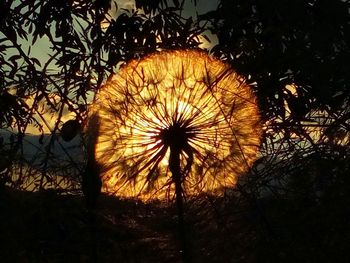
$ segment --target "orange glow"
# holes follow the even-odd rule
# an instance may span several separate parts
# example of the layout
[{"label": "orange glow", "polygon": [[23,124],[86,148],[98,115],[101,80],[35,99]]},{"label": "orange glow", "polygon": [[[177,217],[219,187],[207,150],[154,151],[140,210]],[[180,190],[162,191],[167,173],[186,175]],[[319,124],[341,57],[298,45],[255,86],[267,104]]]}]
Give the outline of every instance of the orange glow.
[{"label": "orange glow", "polygon": [[235,186],[237,180],[237,176],[247,171],[255,159],[260,140],[259,114],[254,95],[243,79],[226,64],[200,51],[163,51],[149,56],[141,60],[133,60],[109,79],[96,96],[91,112],[99,117],[98,137],[96,141],[95,150],[96,159],[102,166],[102,176],[104,191],[124,197],[138,197],[142,199],[165,198],[174,193],[174,187],[168,166],[169,150],[160,138],[160,132],[177,122],[185,126],[188,131],[188,144],[181,154],[180,159],[183,176],[183,190],[188,195],[194,195],[203,192],[219,193],[223,188]]}]

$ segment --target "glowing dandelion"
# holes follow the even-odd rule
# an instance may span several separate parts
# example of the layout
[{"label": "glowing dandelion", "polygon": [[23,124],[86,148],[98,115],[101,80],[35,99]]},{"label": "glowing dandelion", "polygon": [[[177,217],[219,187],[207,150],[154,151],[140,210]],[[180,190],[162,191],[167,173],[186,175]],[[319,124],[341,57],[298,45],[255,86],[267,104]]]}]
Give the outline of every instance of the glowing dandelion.
[{"label": "glowing dandelion", "polygon": [[256,157],[260,135],[258,111],[254,97],[248,85],[226,64],[199,51],[164,51],[149,56],[141,60],[131,61],[109,80],[97,95],[92,110],[99,118],[99,128],[95,153],[97,161],[102,167],[102,176],[104,191],[126,197],[159,198],[175,193],[176,183],[180,184],[182,191],[190,195],[202,192],[214,192],[235,185],[238,175],[247,171]]}]

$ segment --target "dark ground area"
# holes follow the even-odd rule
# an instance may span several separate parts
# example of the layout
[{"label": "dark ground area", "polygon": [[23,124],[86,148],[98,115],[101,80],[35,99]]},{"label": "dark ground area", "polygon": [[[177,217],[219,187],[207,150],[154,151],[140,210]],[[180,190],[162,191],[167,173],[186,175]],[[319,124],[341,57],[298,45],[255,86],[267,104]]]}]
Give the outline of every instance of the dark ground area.
[{"label": "dark ground area", "polygon": [[[67,195],[59,195],[52,191],[30,193],[4,188],[0,197],[0,243],[0,262],[92,262],[93,257],[97,257],[97,262],[180,262],[178,253],[176,209],[172,204],[156,203],[145,204],[131,200],[119,200],[105,195],[99,199],[95,228],[91,224],[81,196]],[[315,203],[304,198],[291,200],[274,198],[267,198],[251,201],[236,197],[216,198],[206,196],[186,203],[186,229],[191,258],[191,262],[350,262],[349,199],[342,193],[349,188],[345,183],[343,190],[331,191]]]}]

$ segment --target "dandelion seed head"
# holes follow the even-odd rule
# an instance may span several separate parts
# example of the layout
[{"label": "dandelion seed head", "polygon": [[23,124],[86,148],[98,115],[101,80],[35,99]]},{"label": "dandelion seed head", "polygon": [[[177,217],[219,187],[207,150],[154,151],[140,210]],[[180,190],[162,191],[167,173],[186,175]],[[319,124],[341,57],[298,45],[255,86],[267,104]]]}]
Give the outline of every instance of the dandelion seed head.
[{"label": "dandelion seed head", "polygon": [[153,54],[141,60],[131,61],[110,78],[97,94],[91,112],[99,117],[98,136],[95,147],[95,156],[102,168],[103,191],[125,197],[138,197],[144,199],[163,198],[174,193],[174,187],[168,163],[170,149],[175,146],[180,152],[180,163],[182,171],[184,192],[190,196],[203,192],[217,193],[225,188],[234,186],[239,175],[247,171],[256,158],[260,140],[259,116],[255,98],[250,88],[239,75],[226,64],[199,51],[187,50],[183,51],[164,51]]}]

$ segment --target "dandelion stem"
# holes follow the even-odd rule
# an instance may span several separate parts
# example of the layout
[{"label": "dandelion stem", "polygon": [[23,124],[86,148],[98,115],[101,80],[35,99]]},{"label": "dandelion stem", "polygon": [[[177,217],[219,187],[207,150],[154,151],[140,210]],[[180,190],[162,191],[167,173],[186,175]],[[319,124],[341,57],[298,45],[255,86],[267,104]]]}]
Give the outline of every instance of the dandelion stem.
[{"label": "dandelion stem", "polygon": [[182,258],[182,262],[184,263],[188,262],[188,253],[186,243],[185,227],[184,220],[183,197],[182,180],[181,176],[180,161],[180,155],[181,149],[176,145],[171,145],[170,148],[169,167],[172,174],[172,177],[175,184],[175,189],[176,201],[178,217],[178,231],[180,247],[180,253]]}]

